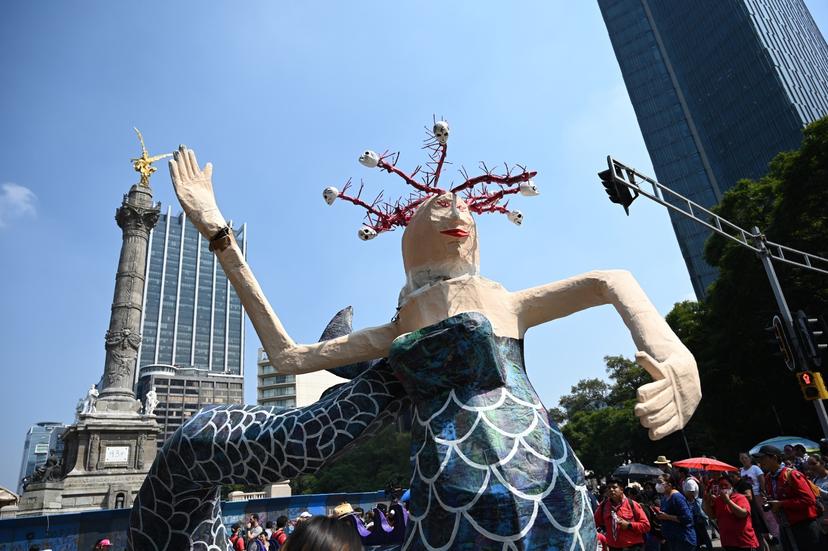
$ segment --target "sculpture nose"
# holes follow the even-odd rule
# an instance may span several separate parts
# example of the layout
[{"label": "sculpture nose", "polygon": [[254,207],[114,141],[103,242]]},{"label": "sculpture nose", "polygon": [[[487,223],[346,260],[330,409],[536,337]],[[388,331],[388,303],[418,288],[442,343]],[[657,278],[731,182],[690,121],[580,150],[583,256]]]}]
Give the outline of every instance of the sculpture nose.
[{"label": "sculpture nose", "polygon": [[457,207],[458,196],[457,193],[453,193],[452,196],[451,210],[451,214],[452,218],[459,218],[460,216],[459,211]]}]

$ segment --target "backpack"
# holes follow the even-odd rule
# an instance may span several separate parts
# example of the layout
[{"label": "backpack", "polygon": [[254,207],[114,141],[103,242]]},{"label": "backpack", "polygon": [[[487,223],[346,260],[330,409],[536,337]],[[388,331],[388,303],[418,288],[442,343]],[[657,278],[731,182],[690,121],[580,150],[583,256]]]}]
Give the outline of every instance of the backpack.
[{"label": "backpack", "polygon": [[279,551],[282,546],[278,540],[280,535],[284,535],[285,533],[283,528],[280,528],[272,532],[271,538],[269,540],[269,551]]},{"label": "backpack", "polygon": [[[820,499],[820,488],[809,479],[800,473],[807,483],[811,492],[815,498],[817,512],[817,516],[820,517],[824,514],[824,507]],[[788,484],[793,475],[794,469],[789,468],[785,468],[782,475],[783,479],[783,484]]]},{"label": "backpack", "polygon": [[[632,512],[633,517],[633,521],[638,522],[640,521],[639,514],[639,508],[643,509],[639,503],[632,499],[625,497],[623,498],[629,501]],[[603,513],[605,506],[606,502],[610,500],[607,498],[601,502],[598,508],[599,514],[599,518],[604,519]]]}]

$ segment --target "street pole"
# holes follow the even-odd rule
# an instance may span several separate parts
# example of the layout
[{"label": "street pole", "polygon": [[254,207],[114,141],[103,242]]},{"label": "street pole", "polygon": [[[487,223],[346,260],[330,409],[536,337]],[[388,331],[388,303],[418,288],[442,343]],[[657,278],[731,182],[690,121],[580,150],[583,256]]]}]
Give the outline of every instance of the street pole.
[{"label": "street pole", "polygon": [[[755,237],[755,242],[759,250],[758,254],[764,267],[772,290],[783,321],[792,344],[800,366],[800,371],[807,371],[811,369],[809,360],[803,350],[798,334],[794,326],[793,319],[771,260],[771,254],[765,243],[765,237],[755,225],[752,230]],[[828,414],[821,399],[812,400],[814,404],[824,437],[828,439]]]}]

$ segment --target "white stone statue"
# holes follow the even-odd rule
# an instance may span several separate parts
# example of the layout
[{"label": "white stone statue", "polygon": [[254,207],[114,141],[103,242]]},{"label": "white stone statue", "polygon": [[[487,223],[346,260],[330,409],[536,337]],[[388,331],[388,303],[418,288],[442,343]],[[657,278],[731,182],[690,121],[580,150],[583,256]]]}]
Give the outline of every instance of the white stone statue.
[{"label": "white stone statue", "polygon": [[86,415],[91,414],[96,412],[96,402],[98,398],[99,394],[95,384],[93,384],[88,391],[82,407],[81,414]]},{"label": "white stone statue", "polygon": [[158,400],[156,391],[154,385],[151,390],[147,392],[144,402],[144,415],[149,416],[154,414],[154,411],[158,404]]}]

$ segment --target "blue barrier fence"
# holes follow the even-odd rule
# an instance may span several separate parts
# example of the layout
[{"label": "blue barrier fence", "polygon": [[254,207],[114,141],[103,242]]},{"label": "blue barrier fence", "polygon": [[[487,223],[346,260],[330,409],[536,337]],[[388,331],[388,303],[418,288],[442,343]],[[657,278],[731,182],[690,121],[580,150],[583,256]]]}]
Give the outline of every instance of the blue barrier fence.
[{"label": "blue barrier fence", "polygon": [[[55,551],[91,551],[96,541],[105,536],[113,542],[112,551],[122,551],[126,549],[126,535],[130,510],[126,509],[115,509],[0,520],[0,551],[42,551],[48,549]],[[222,515],[226,526],[243,521],[248,514],[257,513],[262,524],[269,520],[275,522],[278,516],[284,515],[294,519],[305,510],[315,515],[331,514],[334,508],[345,500],[353,506],[369,510],[377,503],[388,501],[383,491],[362,493],[298,495],[289,497],[270,498],[222,503]]]}]

